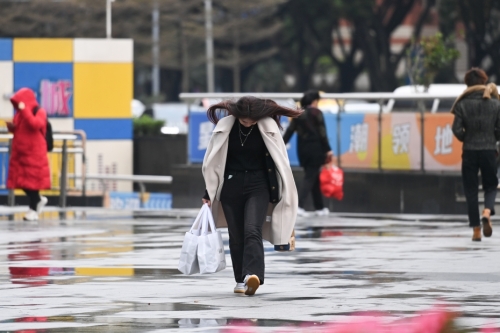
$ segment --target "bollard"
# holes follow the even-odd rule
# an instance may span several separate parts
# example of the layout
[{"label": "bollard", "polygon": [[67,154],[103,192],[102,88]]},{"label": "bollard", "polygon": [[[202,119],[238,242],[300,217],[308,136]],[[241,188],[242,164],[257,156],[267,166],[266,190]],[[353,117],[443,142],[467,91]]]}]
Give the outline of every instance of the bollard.
[{"label": "bollard", "polygon": [[[60,181],[60,191],[59,206],[63,209],[67,208],[66,207],[66,199],[67,191],[66,187],[67,177],[67,140],[63,139],[62,154],[62,161]],[[61,220],[66,218],[66,212],[62,210],[59,214]]]}]

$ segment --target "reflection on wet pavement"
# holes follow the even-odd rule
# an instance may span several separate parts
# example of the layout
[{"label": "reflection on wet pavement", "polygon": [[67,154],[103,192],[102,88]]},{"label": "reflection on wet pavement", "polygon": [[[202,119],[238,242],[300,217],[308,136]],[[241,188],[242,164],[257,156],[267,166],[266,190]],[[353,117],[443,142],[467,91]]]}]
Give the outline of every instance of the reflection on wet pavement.
[{"label": "reflection on wet pavement", "polygon": [[[43,221],[38,224],[8,221],[0,221],[0,332],[156,332],[184,330],[219,332],[225,327],[243,324],[255,326],[256,331],[287,326],[288,331],[299,330],[304,325],[314,327],[366,311],[383,311],[392,319],[409,316],[438,302],[445,302],[462,313],[462,321],[467,329],[489,324],[500,326],[499,294],[500,268],[496,263],[500,252],[500,243],[494,237],[475,244],[470,241],[470,231],[464,223],[426,221],[338,216],[298,221],[297,227],[297,250],[292,253],[275,253],[270,244],[266,243],[266,282],[255,297],[233,294],[234,283],[228,255],[228,269],[214,275],[182,276],[176,269],[184,232],[189,228],[192,218],[176,219],[93,218],[87,220]],[[227,234],[224,229],[223,236],[227,250]]]}]

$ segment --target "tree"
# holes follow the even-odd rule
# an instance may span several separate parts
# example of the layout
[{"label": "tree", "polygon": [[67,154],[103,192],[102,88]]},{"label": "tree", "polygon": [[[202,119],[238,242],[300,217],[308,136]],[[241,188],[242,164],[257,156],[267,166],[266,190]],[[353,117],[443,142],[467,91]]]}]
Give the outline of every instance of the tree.
[{"label": "tree", "polygon": [[458,58],[460,54],[454,47],[450,47],[450,42],[443,39],[443,35],[437,32],[434,36],[423,38],[418,42],[414,41],[410,49],[408,50],[406,67],[412,84],[415,85],[423,85],[426,91],[432,82],[433,83],[436,76],[440,71]]},{"label": "tree", "polygon": [[466,38],[469,53],[468,55],[470,67],[482,67],[488,75],[493,76],[493,79],[500,80],[500,26],[498,23],[500,20],[500,2],[497,0],[458,0],[458,5],[460,18],[465,26]]},{"label": "tree", "polygon": [[[419,1],[415,0],[381,0],[376,3],[372,0],[352,0],[346,3],[349,7],[349,15],[357,31],[359,40],[358,42],[363,52],[364,62],[370,78],[371,89],[374,91],[392,91],[399,85],[398,80],[396,75],[398,66],[406,54],[407,49],[411,46],[411,41],[408,41],[399,52],[391,50],[391,37],[396,28],[400,26],[408,15]],[[435,4],[435,0],[427,0],[419,14],[414,27],[413,35],[413,39],[418,39],[431,9]]]}]

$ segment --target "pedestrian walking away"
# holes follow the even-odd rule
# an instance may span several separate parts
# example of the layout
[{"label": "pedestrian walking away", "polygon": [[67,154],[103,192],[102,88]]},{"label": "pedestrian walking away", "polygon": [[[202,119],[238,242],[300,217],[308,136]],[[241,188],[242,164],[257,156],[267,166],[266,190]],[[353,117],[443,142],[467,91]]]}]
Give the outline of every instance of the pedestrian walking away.
[{"label": "pedestrian walking away", "polygon": [[[496,161],[497,154],[496,143],[500,138],[500,104],[498,91],[495,85],[491,83],[486,85],[488,78],[485,72],[478,68],[473,68],[465,74],[465,82],[468,87],[456,101],[451,111],[454,115],[453,132],[457,139],[463,143],[462,166],[462,178],[468,211],[469,225],[473,230],[472,241],[481,241],[481,223],[483,235],[489,238],[492,234],[491,216],[495,214],[495,201],[498,184]],[[484,194],[484,208],[480,217],[478,200],[479,182],[478,172],[481,171],[481,177]]]},{"label": "pedestrian walking away", "polygon": [[27,88],[22,88],[11,98],[11,102],[15,110],[15,114],[12,122],[7,122],[8,131],[14,134],[12,142],[7,183],[8,189],[23,189],[29,200],[29,211],[25,214],[24,219],[30,221],[37,221],[40,213],[47,202],[47,197],[40,196],[39,191],[43,189],[50,189],[50,173],[47,152],[46,129],[47,131],[47,115],[45,110],[39,107],[33,91]]},{"label": "pedestrian walking away", "polygon": [[305,93],[300,102],[304,111],[297,119],[292,119],[283,137],[285,144],[289,141],[294,133],[297,132],[298,138],[297,151],[300,164],[304,170],[304,179],[299,192],[299,203],[298,214],[306,217],[305,202],[309,194],[312,193],[313,202],[316,215],[320,216],[329,215],[329,210],[324,205],[321,191],[319,178],[321,167],[332,160],[333,154],[329,144],[323,113],[317,108],[320,98],[319,92],[313,90]]},{"label": "pedestrian walking away", "polygon": [[211,106],[207,112],[208,118],[216,125],[205,155],[202,169],[206,187],[206,191],[202,201],[209,204],[217,227],[228,227],[230,251],[236,285],[233,292],[251,295],[264,283],[264,257],[263,238],[273,244],[278,251],[294,250],[294,228],[297,210],[297,192],[284,142],[280,133],[280,116],[296,117],[302,114],[300,110],[283,107],[271,100],[248,96],[240,98],[237,102],[225,101]]}]

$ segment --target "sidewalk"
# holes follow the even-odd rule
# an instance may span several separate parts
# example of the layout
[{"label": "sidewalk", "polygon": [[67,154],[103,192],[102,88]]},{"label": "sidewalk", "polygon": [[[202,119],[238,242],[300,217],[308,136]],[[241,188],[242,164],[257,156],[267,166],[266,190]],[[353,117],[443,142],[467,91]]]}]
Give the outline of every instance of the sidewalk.
[{"label": "sidewalk", "polygon": [[333,215],[329,217],[300,219],[297,223],[297,251],[290,253],[275,253],[270,244],[265,242],[266,260],[266,281],[254,297],[233,294],[234,285],[227,245],[227,234],[224,229],[228,269],[214,275],[182,276],[176,269],[183,236],[190,226],[194,210],[177,210],[168,218],[133,218],[132,212],[117,212],[96,209],[87,211],[86,220],[46,220],[36,223],[17,221],[0,221],[0,331],[27,330],[50,332],[151,332],[206,331],[209,325],[213,333],[238,321],[257,325],[254,331],[274,332],[284,325],[291,325],[290,330],[300,331],[303,323],[320,327],[325,322],[342,320],[356,313],[371,311],[383,311],[388,320],[409,316],[443,302],[462,312],[461,323],[467,328],[476,328],[488,324],[500,325],[500,267],[497,262],[500,252],[500,229],[494,231],[493,237],[476,244],[471,241],[465,218],[445,216],[393,216]]}]

